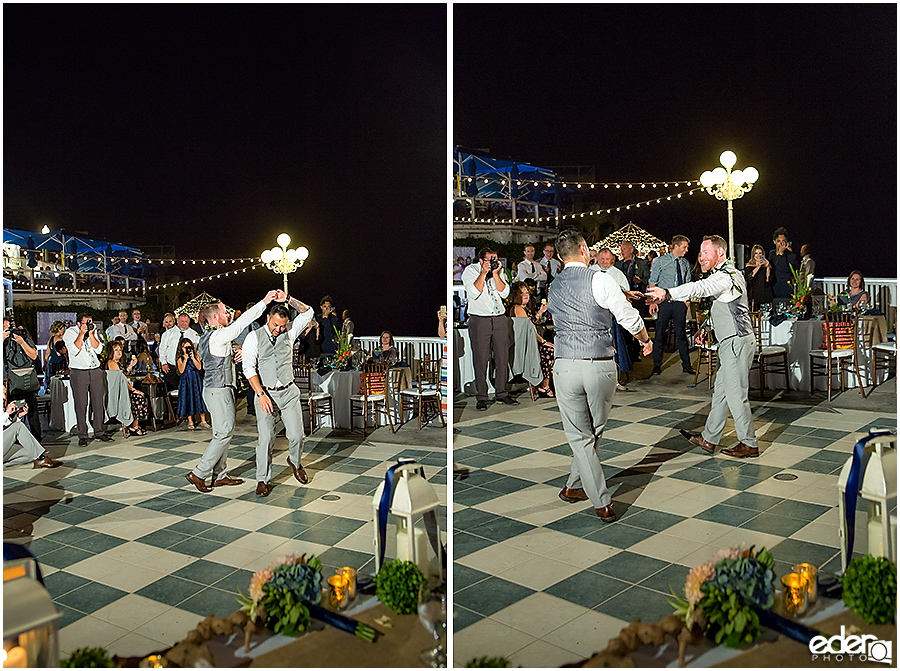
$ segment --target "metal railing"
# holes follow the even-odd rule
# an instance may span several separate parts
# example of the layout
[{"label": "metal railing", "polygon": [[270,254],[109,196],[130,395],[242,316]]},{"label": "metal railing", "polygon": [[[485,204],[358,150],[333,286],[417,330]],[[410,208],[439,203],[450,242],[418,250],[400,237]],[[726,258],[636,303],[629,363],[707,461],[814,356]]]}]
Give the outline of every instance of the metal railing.
[{"label": "metal railing", "polygon": [[[888,329],[893,332],[895,325],[895,309],[897,305],[897,278],[865,278],[865,289],[868,294],[870,307],[880,310],[885,316]],[[847,277],[826,277],[814,279],[822,286],[824,292],[835,297],[847,288]]]},{"label": "metal railing", "polygon": [[27,267],[19,268],[5,267],[2,274],[14,283],[14,291],[35,293],[88,292],[112,294],[116,292],[126,292],[139,291],[146,296],[146,281],[142,278],[137,278],[119,274],[102,272],[89,272],[54,269],[34,269]]}]

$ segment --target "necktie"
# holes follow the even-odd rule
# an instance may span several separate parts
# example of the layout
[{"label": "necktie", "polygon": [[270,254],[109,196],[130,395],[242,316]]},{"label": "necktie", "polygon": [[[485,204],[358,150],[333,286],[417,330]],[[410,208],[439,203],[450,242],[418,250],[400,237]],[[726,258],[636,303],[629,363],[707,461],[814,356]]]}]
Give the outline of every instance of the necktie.
[{"label": "necktie", "polygon": [[274,346],[276,342],[277,338],[278,337],[274,335],[270,335],[269,338],[272,345]]},{"label": "necktie", "polygon": [[680,286],[683,282],[683,277],[680,262],[680,260],[676,258],[676,264],[677,282],[676,286]]},{"label": "necktie", "polygon": [[534,263],[530,263],[530,272],[533,274],[535,272]]}]

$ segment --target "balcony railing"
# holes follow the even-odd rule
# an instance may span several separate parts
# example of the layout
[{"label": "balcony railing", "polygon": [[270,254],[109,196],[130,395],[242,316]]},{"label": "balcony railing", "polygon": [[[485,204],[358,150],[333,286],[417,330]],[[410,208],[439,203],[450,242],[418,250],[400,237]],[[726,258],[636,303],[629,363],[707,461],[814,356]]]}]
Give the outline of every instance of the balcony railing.
[{"label": "balcony railing", "polygon": [[53,268],[34,269],[27,267],[18,268],[4,267],[3,276],[12,281],[15,293],[45,293],[49,294],[71,292],[106,294],[146,295],[146,280],[114,273],[73,271]]}]

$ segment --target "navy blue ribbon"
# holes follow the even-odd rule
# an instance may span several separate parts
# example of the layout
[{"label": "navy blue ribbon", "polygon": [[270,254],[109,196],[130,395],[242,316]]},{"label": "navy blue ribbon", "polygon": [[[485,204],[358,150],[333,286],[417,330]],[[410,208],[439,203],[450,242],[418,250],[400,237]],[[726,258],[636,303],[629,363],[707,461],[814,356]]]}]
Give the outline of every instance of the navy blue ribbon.
[{"label": "navy blue ribbon", "polygon": [[862,458],[867,443],[874,438],[889,435],[895,435],[890,430],[870,431],[868,435],[857,442],[853,450],[850,470],[848,476],[845,491],[845,519],[847,527],[847,557],[848,563],[852,556],[855,534],[855,516],[857,500],[862,482]]}]

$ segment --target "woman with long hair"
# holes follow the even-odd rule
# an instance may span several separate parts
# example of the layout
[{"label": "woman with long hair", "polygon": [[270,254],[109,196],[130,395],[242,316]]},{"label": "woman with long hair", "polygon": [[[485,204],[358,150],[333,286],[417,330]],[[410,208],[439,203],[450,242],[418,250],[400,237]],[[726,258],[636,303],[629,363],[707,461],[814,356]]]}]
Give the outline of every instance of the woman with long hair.
[{"label": "woman with long hair", "polygon": [[131,435],[143,436],[147,433],[139,427],[139,421],[149,419],[149,403],[143,391],[136,390],[127,376],[136,364],[136,359],[132,356],[126,365],[123,345],[115,340],[107,343],[102,356],[105,361],[105,373],[107,384],[107,401],[106,406],[108,417],[116,417],[122,424],[123,437],[127,438]]},{"label": "woman with long hair", "polygon": [[202,365],[199,355],[192,341],[188,338],[182,338],[178,344],[176,352],[176,364],[179,376],[179,384],[177,410],[177,414],[182,417],[187,417],[188,429],[195,430],[194,416],[199,414],[202,427],[211,428],[206,418],[207,409],[202,397],[203,384],[201,375]]},{"label": "woman with long hair", "polygon": [[537,387],[538,395],[544,398],[551,398],[555,396],[550,386],[550,382],[554,360],[554,344],[543,337],[537,326],[541,321],[547,309],[546,302],[542,302],[541,307],[535,312],[531,307],[531,292],[527,284],[523,282],[515,282],[512,287],[510,294],[511,302],[508,312],[509,317],[529,318],[536,326],[536,334],[540,356],[541,371],[544,377]]},{"label": "woman with long hair", "polygon": [[757,311],[762,304],[772,304],[774,298],[772,287],[775,282],[774,272],[762,245],[756,244],[751,249],[751,257],[743,271],[745,276],[750,310]]}]

